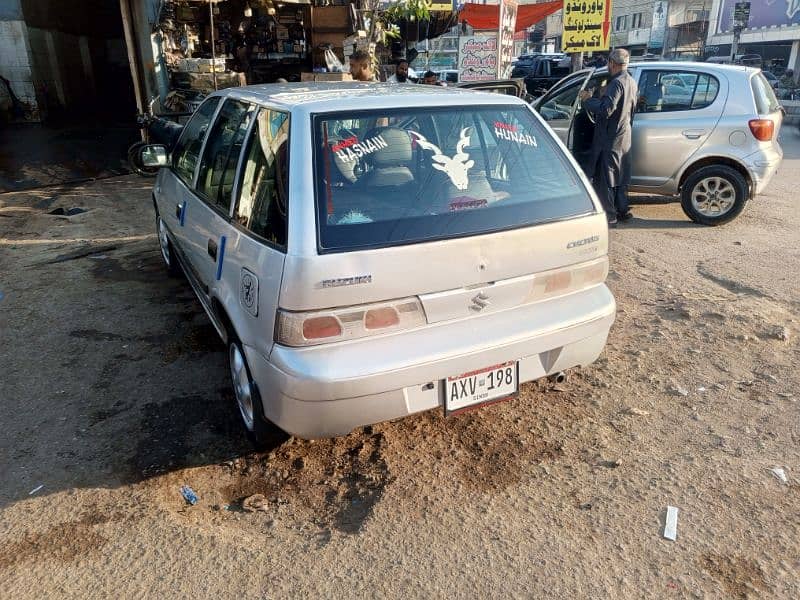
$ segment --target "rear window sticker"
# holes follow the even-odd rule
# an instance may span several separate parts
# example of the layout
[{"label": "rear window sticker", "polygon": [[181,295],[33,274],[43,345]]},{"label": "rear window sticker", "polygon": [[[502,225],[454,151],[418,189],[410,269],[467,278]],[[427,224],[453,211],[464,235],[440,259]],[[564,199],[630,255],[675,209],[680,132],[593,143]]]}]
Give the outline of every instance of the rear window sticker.
[{"label": "rear window sticker", "polygon": [[449,210],[453,212],[461,210],[471,209],[484,207],[488,205],[488,201],[485,199],[480,199],[467,196],[459,196],[451,200],[449,204]]},{"label": "rear window sticker", "polygon": [[365,215],[361,212],[356,210],[352,210],[344,215],[336,223],[340,225],[345,224],[356,224],[371,223],[372,219]]},{"label": "rear window sticker", "polygon": [[516,143],[533,147],[538,147],[536,138],[528,134],[519,132],[517,126],[497,121],[494,124],[494,130],[496,138],[516,142]]},{"label": "rear window sticker", "polygon": [[240,301],[242,305],[252,316],[257,317],[258,311],[259,281],[255,274],[244,267],[241,272],[240,297]]},{"label": "rear window sticker", "polygon": [[438,146],[430,142],[421,134],[412,131],[411,134],[415,137],[418,144],[421,148],[433,152],[432,160],[434,161],[433,168],[444,172],[456,188],[461,191],[467,190],[469,186],[468,171],[474,164],[474,160],[469,160],[469,155],[463,150],[470,142],[469,127],[461,129],[460,138],[456,146],[456,152],[453,157],[446,156]]},{"label": "rear window sticker", "polygon": [[351,162],[370,154],[381,149],[388,148],[388,144],[381,135],[378,135],[359,142],[354,136],[337,144],[332,148],[338,158],[345,162]]}]

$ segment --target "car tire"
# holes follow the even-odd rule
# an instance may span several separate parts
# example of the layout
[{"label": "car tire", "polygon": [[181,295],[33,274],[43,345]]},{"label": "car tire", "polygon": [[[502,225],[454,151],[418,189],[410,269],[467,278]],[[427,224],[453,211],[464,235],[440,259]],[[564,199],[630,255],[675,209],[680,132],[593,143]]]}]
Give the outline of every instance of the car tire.
[{"label": "car tire", "polygon": [[700,168],[691,174],[684,182],[681,193],[681,205],[684,212],[691,220],[697,223],[709,226],[715,226],[727,223],[734,219],[742,212],[749,197],[749,186],[744,176],[734,168],[724,165],[713,165]]},{"label": "car tire", "polygon": [[162,259],[166,268],[168,275],[175,278],[183,276],[182,269],[174,252],[174,248],[168,236],[166,226],[159,214],[156,214],[156,231],[161,253]]},{"label": "car tire", "polygon": [[245,353],[239,340],[229,334],[228,353],[228,361],[235,401],[243,425],[247,435],[254,447],[259,450],[271,450],[285,441],[288,437],[286,433],[281,430],[264,416],[262,400],[257,386],[252,377]]}]

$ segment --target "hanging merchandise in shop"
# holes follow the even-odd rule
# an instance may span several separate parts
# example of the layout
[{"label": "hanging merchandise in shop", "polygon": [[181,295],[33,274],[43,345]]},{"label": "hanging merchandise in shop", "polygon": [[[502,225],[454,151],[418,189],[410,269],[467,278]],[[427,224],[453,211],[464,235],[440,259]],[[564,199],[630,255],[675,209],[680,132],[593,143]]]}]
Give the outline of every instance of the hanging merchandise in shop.
[{"label": "hanging merchandise in shop", "polygon": [[160,33],[164,62],[170,74],[170,87],[174,90],[193,90],[204,93],[227,87],[272,82],[282,78],[291,81],[299,81],[302,72],[310,69],[309,33],[311,5],[304,3],[264,0],[165,0],[161,5],[157,28]]}]

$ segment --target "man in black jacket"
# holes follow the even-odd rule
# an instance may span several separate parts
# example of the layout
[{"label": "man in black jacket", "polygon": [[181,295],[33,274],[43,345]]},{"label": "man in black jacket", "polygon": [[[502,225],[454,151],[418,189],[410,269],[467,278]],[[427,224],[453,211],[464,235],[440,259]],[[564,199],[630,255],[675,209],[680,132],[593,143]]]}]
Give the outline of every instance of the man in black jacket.
[{"label": "man in black jacket", "polygon": [[632,216],[628,208],[627,187],[630,181],[630,153],[632,133],[632,124],[637,98],[637,85],[627,70],[630,55],[625,49],[616,49],[609,55],[608,68],[610,79],[603,93],[598,97],[593,98],[591,91],[583,90],[580,95],[584,108],[596,121],[593,143],[593,155],[597,157],[593,175],[595,188],[606,212],[609,224],[615,225],[618,219],[626,220]]}]

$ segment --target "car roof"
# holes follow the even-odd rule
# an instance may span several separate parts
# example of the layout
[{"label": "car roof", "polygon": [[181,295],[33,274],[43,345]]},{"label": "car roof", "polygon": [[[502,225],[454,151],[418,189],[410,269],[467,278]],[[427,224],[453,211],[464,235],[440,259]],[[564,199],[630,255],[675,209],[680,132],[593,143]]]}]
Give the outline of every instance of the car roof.
[{"label": "car roof", "polygon": [[408,84],[350,82],[310,82],[306,83],[268,84],[229,88],[215,92],[214,96],[230,97],[286,109],[301,108],[309,112],[382,108],[393,106],[403,107],[448,106],[456,102],[460,104],[498,104],[525,103],[511,96],[451,87],[428,86]]},{"label": "car roof", "polygon": [[[761,70],[757,68],[745,66],[693,61],[632,61],[628,66],[632,68],[663,69],[686,71],[690,71],[699,70],[721,72],[732,74],[736,73],[743,74],[752,74]],[[586,74],[593,71],[600,73],[607,72],[607,66],[595,69],[588,68],[579,72]],[[578,72],[571,74],[567,77],[577,74]]]}]

